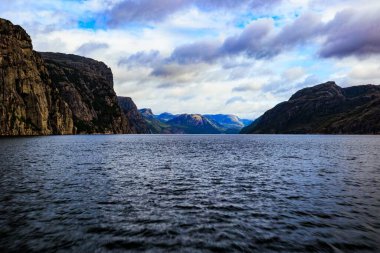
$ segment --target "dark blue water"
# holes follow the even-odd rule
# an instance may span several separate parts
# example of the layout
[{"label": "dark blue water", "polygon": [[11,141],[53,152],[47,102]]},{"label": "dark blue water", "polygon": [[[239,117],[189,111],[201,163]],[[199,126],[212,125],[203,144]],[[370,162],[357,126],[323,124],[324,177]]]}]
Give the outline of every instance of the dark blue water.
[{"label": "dark blue water", "polygon": [[171,135],[159,136],[138,136],[117,135],[113,136],[68,136],[0,139],[0,252],[121,252],[125,251],[174,252],[380,252],[380,136],[268,136],[264,135],[242,136],[233,135],[195,136]]}]

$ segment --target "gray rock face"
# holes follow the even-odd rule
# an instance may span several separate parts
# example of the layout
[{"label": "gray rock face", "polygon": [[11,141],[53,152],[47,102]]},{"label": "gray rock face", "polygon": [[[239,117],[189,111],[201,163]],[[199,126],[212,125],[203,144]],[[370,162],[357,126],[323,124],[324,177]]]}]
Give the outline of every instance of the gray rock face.
[{"label": "gray rock face", "polygon": [[279,104],[264,114],[249,126],[243,129],[241,133],[314,133],[337,134],[380,134],[380,86],[372,85],[355,86],[346,88],[342,88],[338,86],[332,81],[309,88],[305,88],[297,92],[287,101]]},{"label": "gray rock face", "polygon": [[78,56],[55,53],[36,53],[33,49],[30,37],[22,28],[6,20],[0,19],[0,135],[43,135],[56,134],[119,133],[137,133],[118,104],[118,100],[113,88],[113,76],[111,70],[104,63]]},{"label": "gray rock face", "polygon": [[69,106],[73,114],[74,124],[79,134],[96,133],[118,134],[127,133],[134,133],[130,123],[123,113],[118,103],[117,96],[113,89],[113,76],[110,68],[101,62],[91,59],[74,55],[55,53],[40,53],[44,60],[51,77],[53,83],[57,86],[62,98]]},{"label": "gray rock face", "polygon": [[129,120],[131,127],[133,131],[139,134],[147,134],[151,133],[145,120],[141,113],[133,101],[130,97],[122,97],[118,97],[119,104],[123,112]]},{"label": "gray rock face", "polygon": [[41,57],[37,52],[33,51],[32,43],[28,34],[20,26],[16,26],[4,19],[0,19],[0,127],[0,135],[35,135],[58,134],[70,134],[75,132],[71,112],[68,106],[59,96],[59,92],[50,80],[48,72]]}]

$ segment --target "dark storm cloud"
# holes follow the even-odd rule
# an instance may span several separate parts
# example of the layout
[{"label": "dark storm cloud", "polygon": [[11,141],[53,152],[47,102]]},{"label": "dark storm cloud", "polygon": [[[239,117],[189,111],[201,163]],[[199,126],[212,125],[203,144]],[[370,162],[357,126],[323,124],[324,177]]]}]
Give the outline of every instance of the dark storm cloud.
[{"label": "dark storm cloud", "polygon": [[240,6],[245,5],[251,8],[260,8],[264,7],[278,3],[279,3],[283,0],[230,0],[197,0],[193,1],[188,1],[192,2],[197,6],[202,9],[207,9],[228,8],[235,8]]},{"label": "dark storm cloud", "polygon": [[320,34],[323,28],[323,24],[320,19],[317,15],[308,13],[303,15],[297,19],[291,24],[284,27],[279,33],[270,43],[270,47],[272,50],[280,52],[288,48],[291,48],[297,45],[302,44],[315,37]]},{"label": "dark storm cloud", "polygon": [[357,12],[354,10],[347,10],[338,13],[334,19],[326,25],[325,32],[327,37],[325,42],[320,49],[320,56],[325,58],[334,57],[341,58],[349,56],[365,57],[374,54],[380,54],[380,16],[378,11],[368,12]]},{"label": "dark storm cloud", "polygon": [[[272,20],[268,19],[257,20],[253,22],[238,34],[229,37],[222,41],[202,41],[183,45],[176,48],[168,58],[163,58],[158,51],[140,52],[119,61],[119,65],[126,65],[129,67],[137,65],[147,66],[153,69],[150,75],[158,77],[166,77],[177,75],[182,69],[179,65],[206,63],[210,64],[216,62],[222,58],[234,57],[238,55],[244,55],[251,58],[258,59],[269,59],[285,51],[292,50],[298,46],[307,45],[313,40],[319,48],[319,55],[324,58],[353,56],[362,57],[380,53],[380,17],[375,13],[370,13],[357,10],[347,10],[337,14],[332,20],[326,23],[322,22],[320,18],[313,14],[304,14],[291,23],[279,29],[276,29]],[[319,44],[315,41],[319,38]]]},{"label": "dark storm cloud", "polygon": [[211,42],[209,41],[203,41],[190,44],[187,44],[177,47],[173,52],[168,61],[180,63],[181,64],[206,63],[211,63],[222,57],[244,53],[252,57],[262,58],[272,54],[271,49],[265,46],[265,40],[267,36],[273,28],[273,23],[268,20],[259,20],[254,23],[245,29],[241,34],[227,38],[223,43],[216,41]]},{"label": "dark storm cloud", "polygon": [[285,27],[275,35],[275,29],[273,21],[269,19],[263,19],[255,21],[244,29],[241,33],[227,38],[224,42],[200,42],[181,46],[174,50],[171,59],[181,64],[205,62],[209,63],[223,57],[243,54],[251,58],[260,59],[267,58],[271,58],[279,54],[285,50],[306,42],[308,40],[313,38],[319,34],[323,28],[323,25],[318,17],[310,14],[306,14]]},{"label": "dark storm cloud", "polygon": [[253,23],[249,26],[240,34],[236,36],[232,36],[226,39],[221,48],[220,52],[225,55],[229,55],[238,54],[243,52],[247,54],[248,56],[258,58],[263,58],[272,55],[272,50],[266,46],[267,37],[274,28],[272,21],[265,19],[259,20]]},{"label": "dark storm cloud", "polygon": [[209,63],[220,57],[219,47],[218,43],[208,42],[199,42],[197,43],[189,44],[178,47],[174,50],[169,60],[175,61],[181,64],[187,64],[194,63],[205,62]]},{"label": "dark storm cloud", "polygon": [[165,77],[172,76],[177,74],[177,72],[176,70],[171,68],[166,65],[159,65],[161,66],[157,66],[151,73],[151,76],[161,77]]},{"label": "dark storm cloud", "polygon": [[380,53],[380,16],[375,12],[371,13],[355,10],[347,10],[337,14],[334,19],[327,23],[322,22],[320,18],[314,14],[305,14],[300,17],[290,24],[285,26],[279,31],[275,33],[275,28],[272,20],[264,19],[255,21],[244,29],[241,33],[227,38],[224,42],[200,42],[179,46],[173,53],[169,60],[182,64],[204,62],[209,63],[223,57],[243,54],[254,59],[271,58],[285,51],[293,49],[298,46],[307,45],[312,39],[321,38],[320,51],[320,56],[325,58],[353,56],[362,57]]},{"label": "dark storm cloud", "polygon": [[110,47],[109,46],[107,43],[99,43],[89,42],[91,43],[86,43],[81,45],[75,52],[81,55],[87,55],[92,52],[98,50],[102,49],[106,49]]},{"label": "dark storm cloud", "polygon": [[217,9],[229,9],[244,6],[257,9],[283,1],[281,0],[216,0],[124,0],[116,5],[110,10],[106,12],[110,26],[115,26],[126,23],[131,23],[151,21],[160,21],[166,18],[166,17],[183,9],[193,6],[205,11],[211,11]]},{"label": "dark storm cloud", "polygon": [[121,58],[118,63],[119,66],[127,66],[128,68],[132,68],[136,66],[153,67],[159,64],[160,63],[162,63],[163,59],[161,56],[159,51],[156,50],[152,50],[148,52],[141,51],[129,56],[125,58]]},{"label": "dark storm cloud", "polygon": [[[264,19],[255,21],[244,29],[241,33],[227,38],[224,42],[199,42],[191,44],[183,45],[175,49],[170,59],[181,64],[205,62],[209,63],[219,58],[241,54],[245,54],[249,57],[259,59],[266,58],[270,58],[280,53],[285,48],[289,47],[294,44],[298,43],[298,40],[290,37],[286,34],[280,33],[276,36],[272,36],[274,29],[273,21],[268,19]],[[290,27],[286,29],[292,29]]]},{"label": "dark storm cloud", "polygon": [[184,0],[141,0],[139,1],[127,0],[121,2],[112,8],[108,14],[109,20],[110,25],[116,25],[124,23],[136,22],[147,21],[158,21],[173,13],[178,11],[188,5],[188,1]]}]

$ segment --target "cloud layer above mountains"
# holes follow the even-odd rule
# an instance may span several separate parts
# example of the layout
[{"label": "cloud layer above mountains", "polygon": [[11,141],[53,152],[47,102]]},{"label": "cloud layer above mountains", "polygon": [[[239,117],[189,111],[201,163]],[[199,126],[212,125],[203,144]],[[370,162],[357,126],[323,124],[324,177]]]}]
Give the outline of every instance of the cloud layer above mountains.
[{"label": "cloud layer above mountains", "polygon": [[380,2],[376,0],[335,0],[331,1],[317,0],[175,0],[44,0],[32,2],[24,0],[7,1],[0,0],[0,16],[24,27],[32,37],[36,50],[73,53],[103,61],[113,69],[115,80],[115,88],[118,94],[133,97],[139,107],[150,107],[157,113],[167,111],[175,113],[232,113],[244,117],[255,118],[278,102],[288,99],[291,94],[301,88],[333,79],[343,86],[371,83],[380,84]]}]

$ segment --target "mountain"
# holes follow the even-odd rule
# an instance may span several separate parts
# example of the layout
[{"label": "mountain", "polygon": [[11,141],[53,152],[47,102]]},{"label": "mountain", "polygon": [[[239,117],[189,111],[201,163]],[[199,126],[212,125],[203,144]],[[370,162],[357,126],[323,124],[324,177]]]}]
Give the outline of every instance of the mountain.
[{"label": "mountain", "polygon": [[183,130],[184,133],[191,134],[218,134],[222,133],[222,130],[214,123],[205,117],[199,114],[181,114],[172,119],[168,121],[167,120],[167,124],[175,128]]},{"label": "mountain", "polygon": [[45,62],[51,78],[56,85],[61,94],[61,96],[69,106],[73,114],[74,124],[77,129],[77,133],[81,133],[85,134],[92,133],[134,133],[128,120],[124,115],[119,105],[115,91],[113,89],[113,77],[111,69],[102,62],[80,56],[68,54],[54,53],[40,53]]},{"label": "mountain", "polygon": [[24,29],[4,19],[0,19],[0,135],[38,135],[61,134],[116,133],[135,133],[134,129],[120,107],[113,86],[113,77],[111,69],[101,62],[80,56],[55,53],[39,53],[33,50],[31,39]]},{"label": "mountain", "polygon": [[165,122],[170,120],[176,117],[176,115],[166,112],[165,112],[163,113],[162,113],[156,116],[157,119],[161,121],[164,121]]},{"label": "mountain", "polygon": [[142,108],[144,109],[139,109],[139,111],[142,115],[143,117],[148,119],[153,118],[155,118],[155,116],[150,108]]},{"label": "mountain", "polygon": [[73,134],[75,130],[71,111],[68,105],[61,97],[55,85],[51,80],[47,69],[44,62],[39,53],[34,52],[31,39],[23,28],[3,19],[0,19],[0,135],[37,135],[60,134]]},{"label": "mountain", "polygon": [[145,109],[140,109],[139,111],[142,115],[145,120],[146,123],[150,132],[150,133],[157,134],[167,134],[178,133],[173,130],[170,125],[166,124],[167,123],[156,118],[156,115],[153,114],[152,110],[148,108],[143,108]]},{"label": "mountain", "polygon": [[162,133],[169,134],[167,133],[176,134],[218,134],[222,133],[233,134],[239,133],[242,128],[252,122],[251,120],[243,120],[234,115],[229,115],[219,114],[215,115],[185,114],[181,114],[175,115],[167,112],[157,115],[153,114],[151,109],[146,108],[139,110],[145,119],[151,132],[158,134]]},{"label": "mountain", "polygon": [[254,120],[246,119],[240,119],[239,117],[239,120],[245,125],[243,126],[247,126],[253,123]]},{"label": "mountain", "polygon": [[265,113],[250,125],[242,129],[241,133],[270,134],[290,134],[294,133],[299,134],[311,133],[332,134],[380,134],[380,86],[376,85],[366,85],[341,88],[333,82],[328,82],[310,88],[306,88],[297,92],[287,101],[279,104]]},{"label": "mountain", "polygon": [[220,128],[223,128],[226,133],[239,133],[240,130],[244,127],[252,123],[252,120],[242,119],[234,115],[228,114],[229,115],[223,114],[218,114],[212,115],[208,114],[203,116],[207,117],[206,118],[214,122],[220,126]]},{"label": "mountain", "polygon": [[121,108],[125,115],[128,119],[134,132],[138,133],[139,134],[147,134],[151,133],[147,124],[143,116],[133,101],[130,97],[124,97],[118,96],[118,101]]}]

